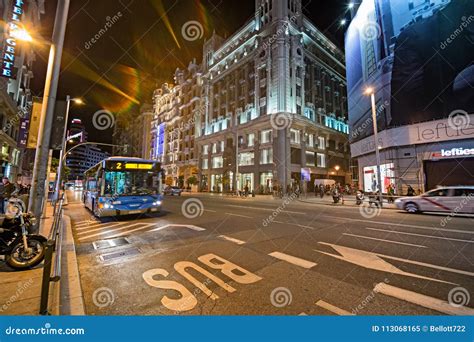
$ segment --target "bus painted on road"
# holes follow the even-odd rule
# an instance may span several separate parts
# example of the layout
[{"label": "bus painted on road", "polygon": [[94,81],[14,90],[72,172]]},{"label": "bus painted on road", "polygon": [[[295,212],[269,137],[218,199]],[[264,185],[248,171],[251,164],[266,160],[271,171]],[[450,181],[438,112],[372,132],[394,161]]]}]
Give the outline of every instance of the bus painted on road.
[{"label": "bus painted on road", "polygon": [[91,210],[96,217],[116,216],[160,212],[163,198],[162,193],[162,173],[161,164],[155,161],[138,158],[122,157],[110,157],[102,161],[85,172],[84,182],[83,199],[85,207]]}]

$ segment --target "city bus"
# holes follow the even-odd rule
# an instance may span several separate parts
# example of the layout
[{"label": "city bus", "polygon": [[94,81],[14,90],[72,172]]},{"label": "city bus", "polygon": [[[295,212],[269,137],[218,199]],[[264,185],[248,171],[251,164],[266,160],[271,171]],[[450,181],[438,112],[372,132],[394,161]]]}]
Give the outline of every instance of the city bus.
[{"label": "city bus", "polygon": [[162,195],[162,173],[161,164],[155,161],[138,158],[120,157],[110,157],[100,162],[85,172],[84,182],[83,201],[85,207],[91,210],[96,217],[116,216],[149,213],[155,213],[160,212],[163,198]]}]

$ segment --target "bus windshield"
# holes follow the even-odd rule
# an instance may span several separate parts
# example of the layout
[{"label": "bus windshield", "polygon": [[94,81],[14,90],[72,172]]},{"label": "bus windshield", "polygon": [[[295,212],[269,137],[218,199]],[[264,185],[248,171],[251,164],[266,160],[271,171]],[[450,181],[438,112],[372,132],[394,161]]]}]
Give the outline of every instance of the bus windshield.
[{"label": "bus windshield", "polygon": [[120,195],[124,196],[131,195],[146,195],[159,194],[159,177],[157,173],[146,171],[105,171],[105,184],[104,195]]}]

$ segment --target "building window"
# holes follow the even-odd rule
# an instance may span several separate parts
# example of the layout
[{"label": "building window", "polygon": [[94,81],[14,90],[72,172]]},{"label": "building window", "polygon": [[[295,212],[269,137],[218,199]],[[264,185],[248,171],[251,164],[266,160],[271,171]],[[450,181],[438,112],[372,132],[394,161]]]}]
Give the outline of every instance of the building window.
[{"label": "building window", "polygon": [[220,152],[223,152],[224,151],[224,147],[225,145],[224,141],[221,141],[220,144]]},{"label": "building window", "polygon": [[218,168],[222,168],[223,166],[223,157],[221,156],[217,156],[219,157],[213,157],[212,160],[212,168],[214,169]]},{"label": "building window", "polygon": [[272,130],[266,130],[261,132],[261,139],[260,139],[262,144],[269,143],[272,141]]},{"label": "building window", "polygon": [[325,154],[317,153],[317,165],[315,166],[320,167],[324,167],[322,168],[326,167],[326,158]]},{"label": "building window", "polygon": [[318,137],[318,148],[321,149],[325,149],[326,147],[325,138],[323,137]]},{"label": "building window", "polygon": [[207,170],[208,168],[208,160],[207,158],[203,158],[202,161],[201,167],[203,170]]},{"label": "building window", "polygon": [[308,140],[307,143],[309,147],[314,147],[314,136],[313,134],[309,134],[308,136]]},{"label": "building window", "polygon": [[251,133],[247,135],[247,146],[250,147],[254,146],[255,140],[255,134],[253,133]]},{"label": "building window", "polygon": [[203,145],[202,148],[202,154],[204,155],[208,155],[209,151],[209,145]]},{"label": "building window", "polygon": [[254,165],[254,152],[246,152],[244,153],[240,153],[239,156],[239,166],[243,166]]},{"label": "building window", "polygon": [[306,155],[306,165],[309,166],[315,166],[315,153],[313,152],[308,152],[307,150]]},{"label": "building window", "polygon": [[213,143],[212,146],[212,153],[217,153],[217,143]]},{"label": "building window", "polygon": [[291,143],[298,144],[300,143],[300,132],[299,130],[291,129],[290,128]]},{"label": "building window", "polygon": [[273,150],[272,148],[268,148],[266,149],[262,149],[260,152],[260,164],[269,164],[273,163]]}]

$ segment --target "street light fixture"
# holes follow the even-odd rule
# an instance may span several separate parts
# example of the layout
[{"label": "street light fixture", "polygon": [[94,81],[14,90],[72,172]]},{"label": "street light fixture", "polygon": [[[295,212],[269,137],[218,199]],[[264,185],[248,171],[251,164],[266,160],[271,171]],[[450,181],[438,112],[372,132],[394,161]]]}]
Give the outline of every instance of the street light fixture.
[{"label": "street light fixture", "polygon": [[[83,100],[79,98],[71,98],[68,94],[66,97],[66,109],[64,121],[64,125],[62,138],[61,143],[61,148],[58,167],[57,170],[57,176],[55,188],[55,197],[56,201],[59,197],[59,194],[62,175],[63,165],[62,161],[65,154],[66,143],[68,140],[66,136],[69,117],[69,113],[70,109],[71,101],[76,104],[81,105],[85,104]],[[71,138],[68,142],[74,142]]]},{"label": "street light fixture", "polygon": [[336,165],[335,168],[336,171],[339,171],[340,170],[340,166],[338,165]]},{"label": "street light fixture", "polygon": [[346,19],[342,19],[340,22],[341,27],[342,26],[345,26],[347,22],[347,20]]},{"label": "street light fixture", "polygon": [[30,35],[28,31],[23,28],[18,29],[14,30],[13,30],[10,35],[14,38],[23,41],[28,42],[32,42],[33,40],[32,36]]},{"label": "street light fixture", "polygon": [[383,205],[382,186],[381,181],[380,158],[378,139],[378,133],[376,113],[375,95],[375,91],[373,87],[367,87],[364,92],[364,94],[371,97],[372,116],[374,135],[374,144],[376,157],[377,169],[377,179],[379,195],[379,200],[381,209]]}]

